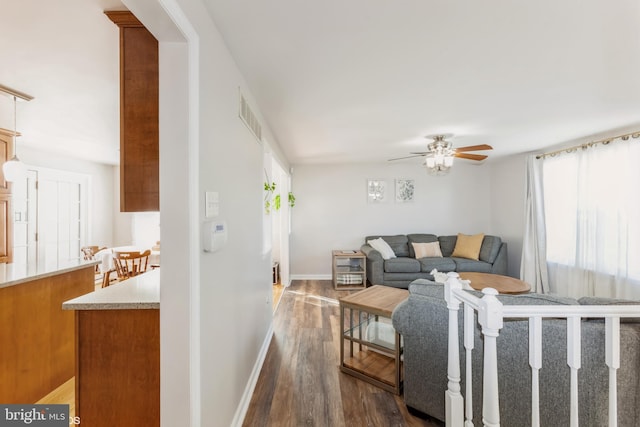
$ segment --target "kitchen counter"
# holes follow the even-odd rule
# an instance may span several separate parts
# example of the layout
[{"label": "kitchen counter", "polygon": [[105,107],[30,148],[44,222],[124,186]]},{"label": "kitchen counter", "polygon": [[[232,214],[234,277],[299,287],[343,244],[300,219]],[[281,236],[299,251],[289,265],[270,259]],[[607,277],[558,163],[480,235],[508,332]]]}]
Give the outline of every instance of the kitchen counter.
[{"label": "kitchen counter", "polygon": [[95,427],[110,427],[122,424],[124,419],[127,425],[160,427],[160,270],[156,269],[76,298],[65,301],[62,305],[62,310],[70,314],[75,310],[76,344],[76,372],[76,414],[84,425]]},{"label": "kitchen counter", "polygon": [[90,261],[81,260],[69,262],[65,267],[46,267],[42,265],[8,264],[0,264],[0,288],[4,288],[17,285],[28,282],[58,275],[86,268],[86,267],[98,265],[98,261]]},{"label": "kitchen counter", "polygon": [[65,302],[62,305],[63,310],[113,310],[136,309],[160,309],[160,270],[156,269],[124,281],[97,290],[93,292]]},{"label": "kitchen counter", "polygon": [[0,264],[0,348],[0,402],[10,404],[15,403],[36,402],[75,375],[75,324],[74,313],[62,309],[63,302],[93,292],[95,288],[95,261],[77,261],[62,268],[52,268],[48,269],[16,264]]}]

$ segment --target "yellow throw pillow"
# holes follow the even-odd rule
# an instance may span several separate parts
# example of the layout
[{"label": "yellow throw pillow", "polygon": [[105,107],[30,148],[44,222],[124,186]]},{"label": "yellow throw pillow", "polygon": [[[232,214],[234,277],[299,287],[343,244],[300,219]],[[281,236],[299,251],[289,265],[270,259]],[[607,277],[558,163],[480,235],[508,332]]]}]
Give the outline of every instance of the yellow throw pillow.
[{"label": "yellow throw pillow", "polygon": [[458,233],[456,244],[453,253],[450,255],[453,257],[465,258],[475,260],[479,260],[479,255],[481,247],[484,237],[484,233],[473,235],[465,235]]},{"label": "yellow throw pillow", "polygon": [[439,242],[423,243],[415,243],[411,242],[415,253],[415,258],[418,259],[428,257],[443,257],[440,247]]}]

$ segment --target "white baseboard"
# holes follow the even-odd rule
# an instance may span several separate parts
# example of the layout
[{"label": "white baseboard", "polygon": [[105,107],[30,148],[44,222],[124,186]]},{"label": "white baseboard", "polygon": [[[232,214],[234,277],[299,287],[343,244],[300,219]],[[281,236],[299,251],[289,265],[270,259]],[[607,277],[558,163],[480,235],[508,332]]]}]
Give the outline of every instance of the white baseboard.
[{"label": "white baseboard", "polygon": [[244,392],[231,424],[234,427],[241,427],[249,407],[252,396],[255,390],[256,385],[269,348],[271,340],[273,336],[273,322],[272,322],[267,333],[259,354]]},{"label": "white baseboard", "polygon": [[312,275],[304,274],[300,274],[302,275],[291,275],[291,280],[332,280],[332,275],[328,274]]}]

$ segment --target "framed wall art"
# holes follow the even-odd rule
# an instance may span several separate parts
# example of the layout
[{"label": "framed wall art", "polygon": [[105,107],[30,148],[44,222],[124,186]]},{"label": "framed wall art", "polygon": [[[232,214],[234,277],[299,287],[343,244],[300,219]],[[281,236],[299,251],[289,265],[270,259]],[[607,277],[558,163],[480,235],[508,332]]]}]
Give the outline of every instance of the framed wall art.
[{"label": "framed wall art", "polygon": [[414,180],[410,179],[395,179],[395,202],[402,203],[413,202],[414,198],[415,188],[415,184]]},{"label": "framed wall art", "polygon": [[387,190],[387,186],[386,181],[382,180],[374,179],[367,179],[367,201],[370,203],[382,203],[388,200]]}]

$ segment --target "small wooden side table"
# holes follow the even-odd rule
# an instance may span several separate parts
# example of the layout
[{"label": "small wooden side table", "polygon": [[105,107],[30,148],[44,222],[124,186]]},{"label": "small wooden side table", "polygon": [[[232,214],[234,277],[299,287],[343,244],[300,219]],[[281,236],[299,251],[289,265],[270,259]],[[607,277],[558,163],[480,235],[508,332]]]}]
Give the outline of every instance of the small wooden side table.
[{"label": "small wooden side table", "polygon": [[[378,285],[374,285],[362,291],[340,298],[340,322],[341,327],[340,362],[340,370],[397,395],[401,394],[402,386],[402,367],[401,356],[402,352],[401,337],[393,328],[390,321],[391,315],[394,309],[398,304],[407,299],[409,294],[407,290]],[[345,343],[349,346],[345,350]]]},{"label": "small wooden side table", "polygon": [[332,277],[334,289],[339,290],[353,290],[366,288],[367,281],[366,272],[366,255],[362,252],[358,250],[332,250]]}]

